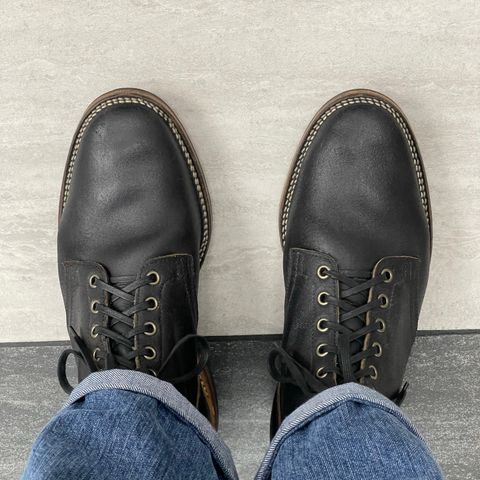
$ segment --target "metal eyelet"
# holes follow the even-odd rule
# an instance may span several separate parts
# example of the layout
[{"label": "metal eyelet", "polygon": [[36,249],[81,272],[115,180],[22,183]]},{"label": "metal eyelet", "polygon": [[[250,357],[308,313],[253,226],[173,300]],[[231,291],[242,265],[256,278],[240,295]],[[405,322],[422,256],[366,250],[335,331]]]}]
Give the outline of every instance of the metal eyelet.
[{"label": "metal eyelet", "polygon": [[153,281],[148,284],[152,285],[156,285],[160,283],[160,275],[155,271],[151,271],[147,273],[147,277],[153,277]]},{"label": "metal eyelet", "polygon": [[148,311],[152,311],[158,309],[159,304],[157,299],[154,297],[149,297],[145,299],[146,302],[150,302],[153,304],[152,306],[147,308]]},{"label": "metal eyelet", "polygon": [[329,277],[328,273],[324,273],[327,272],[331,269],[327,266],[323,265],[317,268],[317,276],[321,279],[326,279]]},{"label": "metal eyelet", "polygon": [[92,274],[89,278],[89,286],[92,288],[97,288],[97,286],[95,284],[96,280],[98,280],[101,278],[97,275],[96,274]]},{"label": "metal eyelet", "polygon": [[319,293],[317,298],[317,302],[321,305],[327,305],[328,303],[327,299],[329,295],[329,293],[324,291]]},{"label": "metal eyelet", "polygon": [[91,329],[90,333],[92,338],[94,338],[98,337],[99,334],[97,333],[95,333],[95,331],[98,326],[99,325],[94,324],[92,328]]},{"label": "metal eyelet", "polygon": [[316,350],[316,355],[319,357],[325,357],[330,352],[326,351],[322,351],[323,348],[329,345],[326,344],[319,344]]},{"label": "metal eyelet", "polygon": [[371,365],[370,368],[373,372],[370,376],[371,379],[376,380],[378,377],[378,372],[375,366]]},{"label": "metal eyelet", "polygon": [[156,377],[158,376],[156,372],[153,369],[149,369],[147,370],[149,374],[154,375],[152,376]]},{"label": "metal eyelet", "polygon": [[322,324],[329,321],[325,318],[322,318],[318,320],[317,325],[317,329],[318,331],[323,333],[328,331],[329,330],[328,327],[322,327]]},{"label": "metal eyelet", "polygon": [[157,332],[157,328],[155,324],[156,323],[150,322],[145,322],[145,327],[150,325],[151,329],[150,331],[145,331],[144,334],[148,336],[153,336]]},{"label": "metal eyelet", "polygon": [[384,283],[389,283],[392,281],[393,277],[393,273],[390,269],[386,268],[381,271],[381,276],[384,277]]},{"label": "metal eyelet", "polygon": [[384,309],[388,308],[389,304],[389,300],[387,296],[388,295],[383,294],[379,294],[377,299],[381,301],[380,308]]},{"label": "metal eyelet", "polygon": [[92,313],[96,314],[99,313],[99,310],[95,308],[100,302],[97,300],[93,300],[90,305],[90,309]]},{"label": "metal eyelet", "polygon": [[156,349],[150,346],[146,346],[145,349],[145,351],[151,352],[150,355],[146,355],[146,354],[143,355],[145,359],[150,360],[152,360],[156,358],[157,354]]},{"label": "metal eyelet", "polygon": [[316,371],[315,376],[320,379],[325,378],[328,374],[328,372],[324,372],[324,368],[322,367]]},{"label": "metal eyelet", "polygon": [[92,358],[93,356],[94,361],[98,362],[100,360],[98,356],[98,355],[100,352],[100,348],[95,348],[92,353]]},{"label": "metal eyelet", "polygon": [[373,342],[372,347],[376,347],[377,349],[377,353],[375,353],[375,357],[381,357],[383,353],[383,350],[381,344],[378,342]]},{"label": "metal eyelet", "polygon": [[378,329],[377,327],[377,332],[384,333],[386,329],[386,325],[384,320],[380,318],[377,318],[376,321],[379,325]]}]

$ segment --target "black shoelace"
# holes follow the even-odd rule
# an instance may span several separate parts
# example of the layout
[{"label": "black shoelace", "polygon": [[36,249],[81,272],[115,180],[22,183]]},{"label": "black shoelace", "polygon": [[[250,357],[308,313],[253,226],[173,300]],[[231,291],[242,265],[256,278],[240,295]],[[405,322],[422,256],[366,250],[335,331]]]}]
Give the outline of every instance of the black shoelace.
[{"label": "black shoelace", "polygon": [[[369,325],[366,324],[366,315],[368,311],[381,307],[387,309],[389,300],[387,296],[382,294],[369,302],[368,293],[371,288],[379,284],[393,281],[392,274],[387,268],[379,275],[368,279],[369,272],[356,272],[348,276],[338,271],[331,270],[326,267],[319,267],[324,270],[319,274],[320,278],[330,277],[338,281],[340,285],[340,294],[338,298],[327,292],[321,292],[318,297],[318,303],[323,304],[330,303],[336,305],[340,310],[339,322],[333,322],[325,318],[320,320],[317,329],[326,333],[329,329],[335,332],[335,344],[320,344],[317,349],[317,355],[321,357],[331,354],[336,356],[335,365],[331,368],[323,367],[313,373],[292,357],[286,350],[281,347],[274,348],[269,357],[269,367],[272,378],[281,383],[290,383],[300,388],[305,395],[311,395],[324,390],[327,386],[323,380],[329,374],[337,374],[337,383],[358,382],[365,377],[377,378],[378,373],[372,365],[361,368],[362,360],[375,356],[380,356],[382,352],[380,343],[374,343],[367,349],[363,350],[363,342],[367,334],[386,328],[383,321],[377,320]],[[408,384],[406,383],[394,399],[399,403],[403,400]]]},{"label": "black shoelace", "polygon": [[[134,338],[138,335],[152,333],[152,328],[157,328],[151,321],[135,327],[133,317],[136,313],[146,310],[152,310],[158,308],[158,300],[152,297],[135,304],[135,290],[153,282],[149,274],[143,278],[132,281],[121,287],[126,279],[112,277],[109,284],[94,275],[90,277],[90,285],[110,294],[111,298],[108,306],[94,300],[90,307],[92,312],[106,315],[109,319],[108,326],[95,325],[90,334],[94,337],[100,335],[109,340],[105,351],[98,348],[91,352],[82,339],[71,326],[70,330],[73,348],[65,350],[59,357],[57,371],[59,381],[61,386],[66,393],[70,393],[73,388],[67,379],[66,368],[68,357],[72,354],[85,364],[90,372],[115,368],[136,369],[136,357],[143,356],[148,359],[157,354],[153,347],[145,347],[141,350],[135,349]],[[202,336],[191,334],[179,339],[157,371],[149,370],[151,374],[173,384],[183,383],[199,375],[205,367],[208,360],[209,350],[208,342]],[[165,377],[162,373],[180,349],[184,348],[191,343],[197,354],[196,366],[191,370],[179,376],[170,378]],[[158,276],[157,272],[150,273]]]}]

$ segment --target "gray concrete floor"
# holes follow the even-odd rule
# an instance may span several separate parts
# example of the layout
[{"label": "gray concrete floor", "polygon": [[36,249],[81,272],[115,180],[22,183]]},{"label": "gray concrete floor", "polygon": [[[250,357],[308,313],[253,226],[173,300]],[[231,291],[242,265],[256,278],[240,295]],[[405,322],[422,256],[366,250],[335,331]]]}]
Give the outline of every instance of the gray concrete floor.
[{"label": "gray concrete floor", "polygon": [[[407,374],[411,386],[404,405],[406,411],[423,434],[444,470],[447,479],[478,480],[480,469],[480,335],[444,335],[417,338]],[[220,433],[232,450],[241,480],[252,479],[268,443],[269,414],[274,384],[266,371],[266,359],[271,346],[271,341],[243,341],[213,342],[212,366],[217,382],[221,415]],[[63,346],[0,347],[0,479],[18,478],[24,466],[30,446],[39,430],[60,407],[66,398],[57,383],[55,365]]]}]

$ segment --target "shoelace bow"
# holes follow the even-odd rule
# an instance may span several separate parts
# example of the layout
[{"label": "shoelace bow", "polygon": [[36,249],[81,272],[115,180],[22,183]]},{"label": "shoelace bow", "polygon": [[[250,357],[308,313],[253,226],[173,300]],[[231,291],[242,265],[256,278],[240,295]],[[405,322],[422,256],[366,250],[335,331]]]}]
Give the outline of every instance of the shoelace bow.
[{"label": "shoelace bow", "polygon": [[[338,298],[329,293],[323,292],[324,296],[323,301],[336,305],[340,310],[339,322],[332,322],[327,319],[322,322],[322,327],[324,332],[331,328],[336,334],[335,344],[321,344],[321,357],[330,354],[336,355],[337,360],[335,366],[331,368],[324,367],[313,373],[294,358],[284,349],[279,346],[273,349],[269,357],[269,367],[272,378],[281,383],[290,383],[300,388],[305,395],[312,395],[323,390],[328,386],[321,380],[331,373],[337,374],[337,383],[358,382],[364,377],[374,377],[378,373],[370,366],[360,369],[361,360],[380,354],[379,348],[373,344],[370,348],[363,350],[363,341],[366,335],[378,330],[380,326],[376,321],[366,326],[366,315],[368,311],[384,306],[388,299],[384,296],[380,296],[368,302],[368,291],[373,287],[382,283],[391,281],[391,272],[385,271],[374,277],[366,279],[370,274],[366,272],[356,272],[348,276],[340,272],[324,267],[324,274],[338,281],[340,285],[340,294]],[[406,382],[394,400],[400,404],[409,386]]]},{"label": "shoelace bow", "polygon": [[[121,284],[124,278],[111,277],[110,284],[95,276],[94,287],[107,292],[112,296],[108,306],[97,301],[92,302],[91,308],[93,312],[105,315],[110,319],[108,326],[96,325],[92,331],[93,336],[102,336],[109,339],[106,352],[98,348],[92,353],[75,330],[70,327],[73,348],[64,350],[58,360],[57,372],[60,385],[67,394],[74,390],[67,379],[66,368],[68,357],[73,355],[87,366],[90,372],[115,368],[136,369],[135,359],[140,356],[148,356],[152,352],[146,347],[142,350],[136,350],[134,344],[134,336],[151,333],[147,324],[134,326],[133,316],[139,312],[155,308],[157,300],[153,298],[149,298],[135,305],[135,291],[153,281],[148,275],[146,277],[132,281],[123,287],[115,286]],[[179,340],[172,349],[167,357],[158,370],[152,373],[163,380],[175,384],[182,383],[199,375],[206,365],[209,357],[209,345],[205,338],[195,334],[189,334]],[[162,373],[179,350],[189,343],[193,343],[197,354],[197,362],[193,369],[177,377],[167,378]],[[103,361],[103,368],[99,365]]]}]

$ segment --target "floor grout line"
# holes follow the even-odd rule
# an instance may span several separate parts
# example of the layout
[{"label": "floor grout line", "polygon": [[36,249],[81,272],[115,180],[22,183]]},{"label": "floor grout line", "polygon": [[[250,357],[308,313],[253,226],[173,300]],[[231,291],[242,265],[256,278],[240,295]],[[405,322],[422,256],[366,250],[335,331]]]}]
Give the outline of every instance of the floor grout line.
[{"label": "floor grout line", "polygon": [[[270,342],[281,341],[283,335],[279,334],[260,334],[258,335],[243,335],[221,336],[206,336],[206,339],[211,342],[230,342],[253,341],[259,341]],[[457,330],[419,330],[416,337],[448,336],[451,335],[475,335],[480,334],[480,329],[459,329]],[[13,347],[28,347],[51,346],[69,346],[69,340],[60,340],[58,341],[43,341],[21,342],[0,342],[0,348]]]}]

